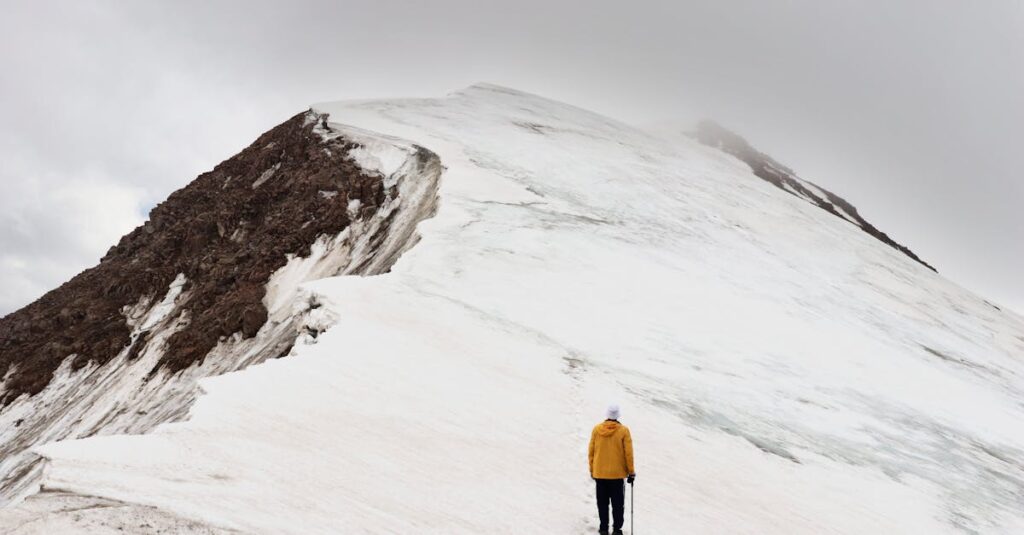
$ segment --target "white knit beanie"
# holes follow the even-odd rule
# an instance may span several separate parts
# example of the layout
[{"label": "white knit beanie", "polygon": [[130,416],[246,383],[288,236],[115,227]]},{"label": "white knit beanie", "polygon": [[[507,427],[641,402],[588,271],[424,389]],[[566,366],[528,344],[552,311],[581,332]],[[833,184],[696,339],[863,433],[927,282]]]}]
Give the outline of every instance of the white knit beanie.
[{"label": "white knit beanie", "polygon": [[608,406],[606,413],[606,418],[613,420],[618,420],[620,413],[620,407],[616,404],[612,404]]}]

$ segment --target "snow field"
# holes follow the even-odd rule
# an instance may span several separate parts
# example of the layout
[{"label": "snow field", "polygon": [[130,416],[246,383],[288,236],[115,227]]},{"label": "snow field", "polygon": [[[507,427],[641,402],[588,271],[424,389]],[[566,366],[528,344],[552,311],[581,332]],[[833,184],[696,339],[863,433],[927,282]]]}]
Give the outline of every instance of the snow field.
[{"label": "snow field", "polygon": [[[588,533],[597,527],[586,463],[586,441],[608,402],[619,402],[634,437],[637,458],[636,527],[642,533],[1015,533],[1024,527],[1019,503],[1024,494],[1023,365],[1024,327],[1020,317],[990,309],[983,301],[826,212],[763,183],[733,158],[685,139],[658,137],[573,107],[486,84],[444,98],[315,105],[331,120],[434,150],[444,166],[437,216],[419,224],[420,241],[383,276],[327,278],[303,285],[335,325],[292,356],[201,382],[204,391],[185,422],[162,426],[149,435],[100,437],[45,445],[46,487],[146,506],[213,527],[260,533]],[[387,167],[391,151],[368,143],[360,159]]]}]

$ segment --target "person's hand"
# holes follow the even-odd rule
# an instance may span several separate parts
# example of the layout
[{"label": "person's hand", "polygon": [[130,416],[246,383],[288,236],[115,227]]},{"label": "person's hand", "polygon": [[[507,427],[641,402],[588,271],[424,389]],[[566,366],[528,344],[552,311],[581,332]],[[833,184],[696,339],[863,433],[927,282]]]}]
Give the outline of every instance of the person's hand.
[{"label": "person's hand", "polygon": [[627,478],[627,482],[631,485],[633,485],[636,476],[635,472],[634,474],[629,474]]}]

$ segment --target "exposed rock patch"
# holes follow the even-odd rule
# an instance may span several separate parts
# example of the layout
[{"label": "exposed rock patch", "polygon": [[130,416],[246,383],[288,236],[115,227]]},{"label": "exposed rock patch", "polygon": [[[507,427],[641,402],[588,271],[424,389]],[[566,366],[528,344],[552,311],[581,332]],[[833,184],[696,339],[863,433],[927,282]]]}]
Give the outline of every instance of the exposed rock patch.
[{"label": "exposed rock patch", "polygon": [[[88,269],[31,304],[0,319],[0,377],[7,376],[0,389],[0,407],[23,395],[41,392],[63,360],[74,354],[73,367],[77,370],[89,362],[104,364],[131,344],[130,357],[138,355],[147,342],[145,333],[134,340],[122,310],[144,299],[159,300],[179,273],[185,275],[187,299],[176,312],[186,316],[190,325],[170,337],[159,366],[175,372],[201,360],[221,339],[240,332],[246,338],[254,336],[269,317],[263,301],[270,274],[287,263],[288,255],[306,255],[319,235],[336,235],[362,214],[374,213],[390,193],[381,174],[364,171],[347,156],[356,145],[343,137],[325,139],[313,131],[327,117],[308,112],[299,114],[261,136],[253,144],[173,194],[150,212],[150,220],[121,239],[95,267]],[[321,191],[337,192],[327,197]]]}]

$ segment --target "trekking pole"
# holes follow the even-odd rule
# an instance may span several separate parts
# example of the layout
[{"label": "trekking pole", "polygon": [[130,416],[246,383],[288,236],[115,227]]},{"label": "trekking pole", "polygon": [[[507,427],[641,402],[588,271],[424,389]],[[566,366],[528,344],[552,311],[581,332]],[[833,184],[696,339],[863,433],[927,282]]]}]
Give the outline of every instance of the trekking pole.
[{"label": "trekking pole", "polygon": [[631,490],[630,517],[630,523],[631,521],[630,530],[630,535],[634,535],[634,521],[633,523],[634,515],[634,484],[632,483],[630,484]]}]

